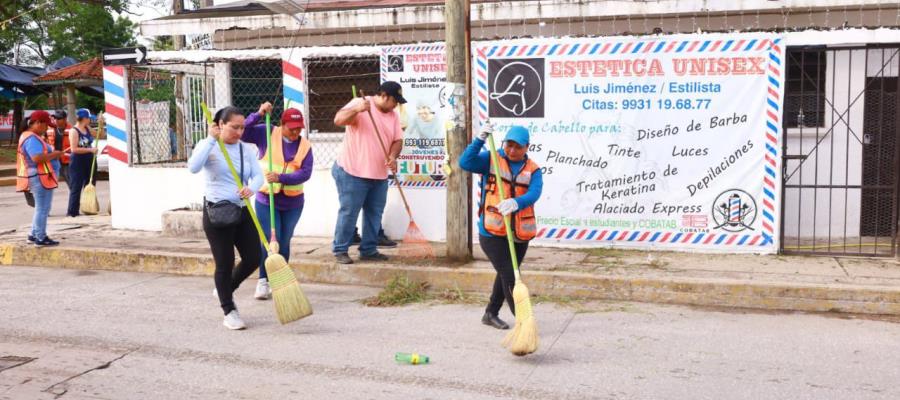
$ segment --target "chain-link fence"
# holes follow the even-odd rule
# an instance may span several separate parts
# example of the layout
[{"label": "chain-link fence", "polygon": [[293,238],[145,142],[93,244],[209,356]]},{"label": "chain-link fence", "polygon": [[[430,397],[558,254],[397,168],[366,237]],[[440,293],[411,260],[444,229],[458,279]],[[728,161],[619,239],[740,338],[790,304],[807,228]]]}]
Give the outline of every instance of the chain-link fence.
[{"label": "chain-link fence", "polygon": [[[207,125],[200,105],[205,102],[212,110],[228,105],[238,107],[245,116],[256,112],[261,104],[268,101],[274,104],[272,120],[277,124],[284,109],[282,66],[280,58],[223,62],[155,64],[149,67],[134,67],[129,70],[132,115],[131,162],[135,165],[161,164],[183,162],[188,158],[195,143],[207,136]],[[352,86],[367,93],[373,93],[379,85],[379,59],[375,57],[331,57],[304,59],[308,107],[307,136],[313,145],[317,167],[329,167],[337,157],[345,129],[332,124],[335,114],[352,99]]]},{"label": "chain-link fence", "polygon": [[132,112],[131,163],[137,165],[160,164],[185,161],[196,143],[207,136],[207,124],[201,106],[205,102],[212,111],[229,104],[237,107],[246,115],[257,111],[261,103],[268,101],[276,105],[273,119],[277,121],[283,110],[282,72],[280,60],[262,59],[236,61],[228,63],[186,63],[158,64],[148,67],[131,68],[129,80]]},{"label": "chain-link fence", "polygon": [[333,124],[335,114],[352,99],[352,86],[367,93],[375,92],[380,83],[380,67],[378,57],[343,58],[330,57],[328,58],[313,58],[305,60],[309,103],[309,114],[308,135],[314,146],[315,161],[317,167],[329,167],[337,157],[345,128]]}]

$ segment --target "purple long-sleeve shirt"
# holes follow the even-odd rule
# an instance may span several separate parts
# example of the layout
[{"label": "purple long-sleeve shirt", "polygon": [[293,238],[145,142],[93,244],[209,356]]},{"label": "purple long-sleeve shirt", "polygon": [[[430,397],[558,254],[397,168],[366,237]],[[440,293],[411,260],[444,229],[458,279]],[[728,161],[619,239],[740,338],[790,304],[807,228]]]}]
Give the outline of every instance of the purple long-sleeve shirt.
[{"label": "purple long-sleeve shirt", "polygon": [[[245,119],[245,129],[241,139],[242,141],[255,144],[259,150],[259,154],[261,158],[265,156],[267,148],[265,123],[260,123],[261,115],[257,113],[252,113]],[[286,185],[295,185],[304,183],[310,179],[314,164],[312,148],[310,150],[298,170],[292,173],[281,175],[279,181]],[[275,208],[279,210],[289,210],[303,207],[305,194],[292,197],[279,193],[274,196]],[[294,159],[299,149],[300,140],[292,142],[285,139],[282,145],[284,160],[289,161]],[[256,198],[258,202],[264,205],[269,205],[269,199],[267,194],[259,192]]]}]

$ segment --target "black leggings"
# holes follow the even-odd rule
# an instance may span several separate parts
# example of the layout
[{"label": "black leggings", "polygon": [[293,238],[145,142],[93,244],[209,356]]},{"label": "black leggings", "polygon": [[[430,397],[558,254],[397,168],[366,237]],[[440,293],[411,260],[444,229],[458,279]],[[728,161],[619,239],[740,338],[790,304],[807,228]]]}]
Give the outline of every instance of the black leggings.
[{"label": "black leggings", "polygon": [[[247,277],[255,271],[261,258],[261,250],[260,239],[252,221],[248,209],[243,207],[241,222],[238,226],[227,228],[212,228],[205,207],[203,207],[203,228],[210,245],[215,264],[214,280],[221,306],[226,315],[236,308],[233,301],[233,293]],[[242,260],[235,266],[235,246]]]},{"label": "black leggings", "polygon": [[[513,315],[515,315],[515,303],[513,299],[512,292],[515,285],[515,275],[513,269],[512,261],[507,238],[494,236],[479,236],[479,242],[481,247],[491,262],[497,273],[489,303],[485,311],[496,317],[502,307],[503,301],[505,299]],[[528,247],[529,242],[514,242],[518,262],[520,267]]]}]

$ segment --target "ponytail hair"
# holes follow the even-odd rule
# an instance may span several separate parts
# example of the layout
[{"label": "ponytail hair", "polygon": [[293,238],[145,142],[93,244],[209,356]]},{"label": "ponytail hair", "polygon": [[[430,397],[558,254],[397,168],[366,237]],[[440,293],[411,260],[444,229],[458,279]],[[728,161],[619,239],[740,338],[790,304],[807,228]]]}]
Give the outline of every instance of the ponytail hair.
[{"label": "ponytail hair", "polygon": [[231,106],[226,106],[226,107],[219,109],[215,114],[213,118],[214,124],[219,125],[228,122],[233,116],[238,115],[242,115],[242,112],[237,107]]}]

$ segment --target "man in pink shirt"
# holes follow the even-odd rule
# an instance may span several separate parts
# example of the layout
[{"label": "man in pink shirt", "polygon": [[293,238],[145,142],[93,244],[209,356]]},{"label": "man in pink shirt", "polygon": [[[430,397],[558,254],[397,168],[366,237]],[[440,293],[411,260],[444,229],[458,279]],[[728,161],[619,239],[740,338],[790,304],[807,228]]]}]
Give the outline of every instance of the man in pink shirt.
[{"label": "man in pink shirt", "polygon": [[[397,82],[387,81],[380,86],[376,95],[352,100],[336,114],[334,121],[335,125],[347,127],[340,154],[332,169],[339,195],[340,207],[333,242],[333,253],[338,263],[345,264],[354,263],[348,254],[360,210],[363,211],[362,241],[359,247],[360,260],[385,261],[387,257],[377,251],[378,233],[381,228],[381,219],[386,202],[388,186],[388,175],[397,171],[397,159],[402,149],[403,135],[398,114],[393,111],[397,105],[407,103],[402,94],[402,88]],[[389,149],[386,159],[382,144]],[[378,137],[379,132],[381,136],[381,144]],[[373,117],[376,125],[371,124]],[[368,117],[371,110],[372,118]]]}]

